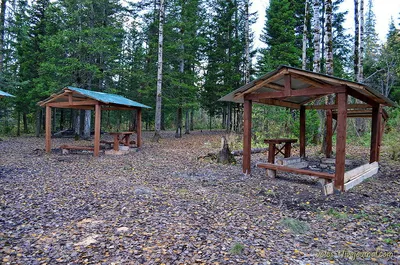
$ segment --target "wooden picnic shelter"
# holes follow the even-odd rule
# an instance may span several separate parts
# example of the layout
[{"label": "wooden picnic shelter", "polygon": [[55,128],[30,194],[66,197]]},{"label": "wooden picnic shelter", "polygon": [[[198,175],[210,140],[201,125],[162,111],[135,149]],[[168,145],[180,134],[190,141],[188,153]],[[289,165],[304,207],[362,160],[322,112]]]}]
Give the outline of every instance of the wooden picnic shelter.
[{"label": "wooden picnic shelter", "polygon": [[[272,162],[259,164],[256,166],[275,171],[278,170],[314,176],[324,179],[339,191],[344,191],[359,183],[364,179],[376,173],[378,166],[380,148],[385,120],[388,118],[386,111],[381,107],[388,106],[397,106],[395,103],[378,92],[364,84],[354,82],[322,74],[287,66],[280,66],[279,68],[241,87],[221,98],[220,101],[226,101],[244,104],[243,166],[243,173],[251,174],[251,149],[252,103],[264,104],[285,107],[292,109],[298,109],[300,113],[300,133],[299,137],[300,151],[300,158],[306,158],[306,110],[326,110],[327,145],[325,153],[328,158],[332,152],[333,119],[337,119],[337,128],[335,168],[335,174],[294,168],[277,165]],[[352,117],[372,118],[371,129],[370,163],[345,173],[346,139],[347,119]],[[327,100],[317,100],[329,95],[335,95],[334,104],[324,104]],[[349,104],[349,96],[358,99],[357,103]]]},{"label": "wooden picnic shelter", "polygon": [[102,111],[121,110],[136,110],[136,122],[137,126],[136,139],[136,146],[140,148],[142,143],[141,138],[142,122],[141,124],[142,108],[150,108],[150,107],[119,95],[93,91],[69,86],[62,89],[61,91],[38,103],[42,107],[46,107],[45,138],[45,148],[47,153],[51,153],[51,124],[52,108],[63,108],[85,110],[94,110],[95,114],[94,131],[94,148],[93,150],[94,156],[98,156],[100,151],[101,117]]}]

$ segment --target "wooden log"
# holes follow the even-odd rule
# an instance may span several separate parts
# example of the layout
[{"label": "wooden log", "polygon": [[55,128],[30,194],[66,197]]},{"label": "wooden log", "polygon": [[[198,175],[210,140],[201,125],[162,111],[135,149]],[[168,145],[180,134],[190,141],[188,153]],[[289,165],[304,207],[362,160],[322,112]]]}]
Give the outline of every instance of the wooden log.
[{"label": "wooden log", "polygon": [[247,175],[251,173],[251,132],[252,122],[251,118],[252,114],[252,101],[250,100],[245,100],[244,103],[244,126],[243,147],[243,173]]},{"label": "wooden log", "polygon": [[45,126],[45,145],[46,153],[50,153],[51,151],[51,107],[48,105],[46,105],[46,109]]},{"label": "wooden log", "polygon": [[300,108],[300,157],[304,158],[305,156],[306,140],[305,136],[306,130],[306,117],[305,108],[306,107],[302,106]]},{"label": "wooden log", "polygon": [[379,105],[378,107],[374,107],[372,110],[372,114],[371,133],[371,140],[370,159],[370,163],[377,161],[379,161],[380,144],[381,120],[382,115],[381,112],[381,106]]},{"label": "wooden log", "polygon": [[276,170],[305,175],[313,176],[328,179],[333,179],[335,178],[334,174],[331,174],[323,172],[319,172],[308,170],[302,169],[298,169],[285,166],[280,166],[275,164],[265,163],[259,163],[258,162],[257,167],[269,169],[274,170]]},{"label": "wooden log", "polygon": [[98,104],[96,104],[95,107],[95,126],[94,145],[94,156],[99,156],[100,146],[100,136],[101,130],[100,132],[101,126],[101,106]]},{"label": "wooden log", "polygon": [[140,108],[138,108],[136,114],[136,116],[137,132],[136,139],[137,146],[139,149],[142,145],[142,135],[141,137],[142,131],[142,109]]},{"label": "wooden log", "polygon": [[[260,153],[267,152],[268,150],[268,148],[252,148],[251,150],[251,154]],[[235,156],[239,156],[243,155],[243,150],[235,150],[230,153]]]},{"label": "wooden log", "polygon": [[345,167],[346,145],[346,139],[347,117],[347,99],[348,97],[346,93],[338,93],[336,95],[338,107],[337,128],[336,151],[336,156],[335,179],[335,187],[337,190],[344,191],[344,179]]}]

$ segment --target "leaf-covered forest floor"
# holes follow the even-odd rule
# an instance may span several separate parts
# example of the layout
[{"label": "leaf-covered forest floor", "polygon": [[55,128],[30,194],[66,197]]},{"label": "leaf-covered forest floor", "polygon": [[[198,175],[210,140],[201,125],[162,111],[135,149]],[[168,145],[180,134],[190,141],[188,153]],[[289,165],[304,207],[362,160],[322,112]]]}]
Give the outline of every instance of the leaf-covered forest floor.
[{"label": "leaf-covered forest floor", "polygon": [[[237,165],[223,165],[196,158],[211,152],[218,152],[222,132],[201,132],[197,131],[176,140],[172,132],[163,132],[163,138],[158,144],[150,142],[152,132],[144,133],[144,146],[140,151],[121,156],[101,155],[98,159],[87,153],[62,155],[57,147],[65,143],[72,143],[74,139],[52,139],[53,151],[51,155],[44,154],[44,139],[31,137],[7,138],[0,143],[0,264],[400,264],[400,181],[399,177],[400,163],[391,162],[383,155],[380,172],[376,176],[346,193],[324,196],[314,178],[279,172],[276,179],[268,179],[264,170],[256,168],[254,163],[267,160],[265,154],[252,154],[252,176],[242,175],[240,156]],[[350,157],[361,163],[367,163],[369,149],[349,146]],[[356,257],[370,253],[373,257]]]}]

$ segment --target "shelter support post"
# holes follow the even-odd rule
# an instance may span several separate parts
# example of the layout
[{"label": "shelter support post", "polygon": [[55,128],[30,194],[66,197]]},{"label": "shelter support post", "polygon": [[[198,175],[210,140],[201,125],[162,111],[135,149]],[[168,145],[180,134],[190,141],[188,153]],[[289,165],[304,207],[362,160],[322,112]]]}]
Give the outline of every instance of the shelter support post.
[{"label": "shelter support post", "polygon": [[244,125],[243,146],[243,173],[248,174],[252,173],[251,172],[251,128],[252,106],[252,101],[250,100],[245,100],[244,103]]},{"label": "shelter support post", "polygon": [[141,120],[142,114],[142,110],[141,108],[137,108],[136,115],[137,132],[137,140],[136,138],[137,147],[140,148],[142,144],[141,138],[142,139],[141,135],[142,127]]},{"label": "shelter support post", "polygon": [[332,144],[333,128],[332,123],[333,125],[333,116],[332,109],[328,109],[326,113],[326,147],[325,154],[327,158],[330,158],[332,153]]},{"label": "shelter support post", "polygon": [[376,161],[379,162],[380,144],[381,137],[382,109],[381,105],[372,108],[372,114],[371,135],[371,140],[370,159],[370,163],[372,163]]},{"label": "shelter support post", "polygon": [[51,151],[51,117],[52,119],[51,111],[51,107],[47,105],[46,106],[46,111],[45,136],[45,145],[46,153],[50,153]]},{"label": "shelter support post", "polygon": [[306,142],[305,144],[306,139],[305,135],[306,131],[306,119],[305,106],[301,106],[300,109],[300,156],[301,158],[305,158],[305,152]]},{"label": "shelter support post", "polygon": [[335,179],[335,187],[337,190],[344,191],[344,183],[345,165],[346,143],[346,138],[347,116],[347,100],[348,96],[347,93],[338,93],[336,95],[338,107],[337,122],[337,129],[336,152],[336,156]]},{"label": "shelter support post", "polygon": [[101,108],[100,104],[96,104],[95,107],[95,123],[94,148],[94,156],[99,156],[100,146],[100,136],[101,130],[100,132],[101,118]]}]

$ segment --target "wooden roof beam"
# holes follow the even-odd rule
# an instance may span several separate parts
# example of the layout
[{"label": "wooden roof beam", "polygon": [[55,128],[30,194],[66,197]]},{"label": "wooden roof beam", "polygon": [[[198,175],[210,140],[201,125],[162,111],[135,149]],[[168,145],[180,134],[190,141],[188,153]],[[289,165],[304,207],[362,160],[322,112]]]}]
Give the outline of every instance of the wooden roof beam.
[{"label": "wooden roof beam", "polygon": [[271,99],[261,99],[253,102],[258,103],[269,105],[271,105],[283,107],[287,107],[293,109],[300,109],[300,105],[294,103],[281,100]]},{"label": "wooden roof beam", "polygon": [[332,87],[315,89],[314,87],[307,88],[303,89],[293,90],[285,88],[285,90],[281,92],[265,92],[254,94],[249,94],[245,95],[245,99],[248,100],[264,99],[273,98],[277,99],[278,98],[283,98],[299,96],[306,96],[323,95],[327,95],[337,93],[342,93],[346,92],[346,88],[342,86],[338,86],[340,87]]},{"label": "wooden roof beam", "polygon": [[[337,104],[332,104],[334,105],[309,105],[304,107],[307,109],[320,109],[325,110],[332,109],[336,109],[338,108]],[[360,109],[371,108],[373,107],[367,104],[348,104],[347,107],[348,111],[350,109]]]},{"label": "wooden roof beam", "polygon": [[243,92],[237,94],[234,98],[236,100],[244,96],[245,95],[257,90],[267,84],[277,80],[278,79],[283,75],[288,73],[288,71],[286,69],[264,80]]}]

